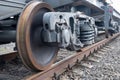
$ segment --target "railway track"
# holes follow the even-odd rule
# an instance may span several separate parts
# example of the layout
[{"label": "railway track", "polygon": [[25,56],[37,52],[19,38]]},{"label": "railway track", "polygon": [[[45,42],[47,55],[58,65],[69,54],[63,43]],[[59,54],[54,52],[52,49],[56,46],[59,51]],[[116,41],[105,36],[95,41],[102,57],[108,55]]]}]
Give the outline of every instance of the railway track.
[{"label": "railway track", "polygon": [[[36,74],[40,74],[40,73],[31,72],[25,68],[24,68],[24,66],[22,67],[21,65],[24,65],[21,63],[21,60],[18,61],[17,64],[20,64],[20,65],[14,65],[14,59],[16,61],[16,59],[18,59],[17,55],[18,55],[17,51],[15,51],[13,49],[16,46],[13,46],[13,45],[11,46],[11,43],[7,45],[5,45],[3,46],[3,45],[1,45],[2,46],[2,49],[0,48],[0,50],[2,50],[3,53],[2,52],[0,57],[1,61],[3,61],[1,65],[3,65],[3,68],[1,67],[1,71],[2,71],[2,69],[5,69],[5,71],[1,72],[2,74],[6,72],[8,72],[8,74],[13,75],[14,76],[15,74],[13,74],[13,72],[17,72],[18,69],[22,67],[23,70],[20,69],[21,71],[19,71],[17,75],[19,80],[20,79],[20,80],[24,78],[25,79],[29,80],[29,77],[31,79],[31,77],[32,75],[31,74],[35,74],[34,76],[36,76]],[[60,54],[58,55],[58,57],[57,57],[58,59],[57,59],[56,63],[53,66],[57,65],[57,64],[61,63],[62,61],[64,61],[73,55],[77,54],[75,52],[71,52],[71,51],[66,51],[67,50],[59,51],[60,52]],[[68,70],[68,67],[71,67],[72,65],[67,66],[64,70],[55,74],[50,75],[52,76],[52,75],[56,75],[57,74],[58,75],[65,71],[65,70]],[[104,39],[104,34],[102,38],[102,34],[101,34],[101,38],[100,39],[99,40],[97,40],[97,42],[100,41]],[[19,68],[14,70],[14,69],[11,69],[11,67],[16,66]],[[25,72],[27,72],[25,75],[22,76],[21,74],[25,74],[23,72],[25,70]],[[6,63],[5,64],[3,64],[4,61],[6,61]],[[11,67],[7,67],[5,68],[5,66],[11,66]],[[84,49],[82,49],[82,51],[85,50],[85,48]],[[11,62],[13,63],[13,65],[11,65]],[[81,57],[80,59],[78,62],[81,60]],[[41,73],[46,74],[44,72]],[[18,78],[16,77],[15,80]],[[11,72],[8,72],[10,70]],[[79,53],[77,53],[79,55]],[[75,65],[72,63],[73,65]],[[4,74],[5,76],[6,74]],[[27,73],[28,75],[26,75]],[[28,76],[29,74],[30,76]],[[112,38],[111,38],[110,41]],[[59,57],[60,57],[60,60]],[[100,39],[102,39],[100,40]],[[61,53],[63,53],[61,54]],[[62,59],[61,58],[62,57]],[[19,62],[20,61],[20,63]],[[38,75],[38,76],[40,76]],[[26,77],[27,76],[27,78]],[[61,61],[62,60],[62,61]],[[59,62],[60,61],[60,62]],[[10,64],[9,63],[10,63]],[[59,74],[58,74],[59,73]],[[8,77],[8,76],[7,76]],[[25,78],[24,77],[25,77]],[[0,79],[1,79],[1,78]],[[46,79],[45,80],[46,80]]]},{"label": "railway track", "polygon": [[[0,45],[0,60],[3,61],[10,61],[16,57],[18,52],[16,51],[18,50],[14,50],[15,46],[15,43],[12,43],[11,41],[11,43]],[[104,36],[105,32],[103,31],[101,31],[98,33],[99,37],[101,36]],[[101,40],[101,37],[100,40],[96,40],[99,41]]]},{"label": "railway track", "polygon": [[23,79],[28,80],[57,80],[57,76],[64,72],[64,71],[68,70],[74,65],[78,62],[80,62],[83,58],[87,57],[95,51],[96,51],[106,44],[107,43],[118,36],[119,34],[120,36],[120,33],[116,33],[118,34],[115,34],[111,37],[100,41],[90,46],[86,47],[82,49],[81,50],[81,51],[74,54],[56,63],[52,65],[52,67],[44,71],[36,73],[36,74],[29,76],[28,76],[25,78]]},{"label": "railway track", "polygon": [[[106,2],[108,1],[96,1],[96,3],[100,3],[101,5],[102,6],[98,6],[98,4],[92,4],[91,2],[87,1],[74,1],[68,0],[67,3],[63,0],[63,3],[59,3],[62,1],[53,1],[47,0],[43,1],[39,0],[35,1],[31,0],[14,1],[12,0],[10,1],[0,1],[1,2],[0,7],[2,7],[0,15],[0,45],[4,45],[12,42],[17,45],[11,46],[10,45],[11,49],[7,47],[3,48],[4,47],[0,47],[0,65],[1,70],[0,72],[3,71],[6,77],[6,72],[9,76],[11,75],[16,76],[22,78],[26,76],[24,71],[25,68],[27,73],[28,72],[34,73],[35,72],[35,75],[30,76],[24,79],[32,79],[34,80],[39,79],[43,80],[50,79],[56,79],[57,76],[66,70],[72,69],[71,68],[71,67],[82,60],[87,57],[95,51],[96,51],[105,44],[120,34],[113,34],[119,32],[119,21],[118,23],[119,17],[120,16],[112,14],[114,11],[117,15],[119,13],[114,10],[115,9]],[[59,57],[58,51],[60,52],[61,47],[64,51],[65,50],[71,51],[69,56],[65,57],[62,55],[65,58],[58,60],[60,56]],[[5,62],[10,60],[10,63],[17,63],[16,64],[13,68],[11,65],[9,69],[9,62]],[[104,34],[105,32],[104,40],[101,40],[102,35],[98,35],[100,34]],[[23,71],[23,72],[22,76],[16,74],[16,73],[20,73],[19,72]],[[99,34],[99,30],[102,30],[105,29],[105,31]],[[57,6],[54,6],[53,2],[57,4]],[[104,6],[104,10],[100,9]],[[37,72],[35,71],[40,72],[41,73],[36,73]],[[4,15],[3,16],[4,13],[8,13]],[[15,74],[9,74],[11,73],[11,72]],[[11,12],[15,12],[16,13],[11,13]],[[23,70],[21,66],[23,66]],[[7,9],[10,8],[11,10]],[[84,6],[82,5],[85,4]]]}]

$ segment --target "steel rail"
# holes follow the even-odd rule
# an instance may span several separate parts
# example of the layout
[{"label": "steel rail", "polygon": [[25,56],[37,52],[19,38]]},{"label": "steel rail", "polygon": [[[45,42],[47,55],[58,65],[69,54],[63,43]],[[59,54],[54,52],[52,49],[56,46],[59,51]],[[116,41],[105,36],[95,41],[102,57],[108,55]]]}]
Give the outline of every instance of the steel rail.
[{"label": "steel rail", "polygon": [[9,52],[8,54],[0,55],[0,61],[1,59],[0,63],[2,61],[4,61],[8,62],[16,58],[17,56],[17,52],[16,51],[14,52]]},{"label": "steel rail", "polygon": [[71,67],[76,64],[77,61],[81,61],[84,57],[87,57],[95,51],[97,50],[110,41],[115,38],[119,35],[120,35],[120,33],[116,33],[118,34],[115,34],[111,37],[105,39],[101,41],[89,46],[82,49],[81,52],[77,52],[77,53],[70,56],[66,58],[65,59],[58,62],[52,65],[52,67],[47,70],[46,70],[42,72],[40,72],[25,78],[25,80],[52,80],[54,75],[57,74],[58,75],[64,72],[68,67],[68,66]]}]

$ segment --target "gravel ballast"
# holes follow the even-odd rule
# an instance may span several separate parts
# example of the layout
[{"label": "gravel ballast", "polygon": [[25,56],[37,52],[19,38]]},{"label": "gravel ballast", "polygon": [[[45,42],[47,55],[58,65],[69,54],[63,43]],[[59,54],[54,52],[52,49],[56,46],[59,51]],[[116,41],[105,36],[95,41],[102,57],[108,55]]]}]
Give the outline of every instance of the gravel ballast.
[{"label": "gravel ballast", "polygon": [[[120,37],[117,38],[112,41],[112,42],[105,46],[109,46],[109,48],[104,48],[106,47],[102,48],[107,50],[101,53],[105,53],[101,56],[100,62],[95,62],[88,60],[82,60],[87,62],[91,64],[92,64],[93,67],[91,68],[85,67],[80,64],[82,63],[79,63],[72,67],[72,70],[68,71],[67,71],[60,76],[60,80],[120,80]],[[96,54],[100,54],[100,53],[96,53]]]},{"label": "gravel ballast", "polygon": [[[100,62],[95,62],[87,60],[85,62],[92,64],[93,67],[91,68],[86,67],[82,66],[81,67],[81,63],[79,63],[74,66],[73,66],[72,70],[64,72],[64,73],[60,75],[60,80],[120,80],[120,46],[119,48],[120,42],[120,37],[117,38],[107,45],[107,46],[111,47],[110,48],[106,50],[100,59]],[[14,60],[0,65],[0,80],[20,80],[26,77],[27,76],[34,74],[36,72],[33,72],[25,68],[23,64],[20,59],[16,59]],[[62,53],[60,52],[59,52],[57,61],[55,62],[57,62],[71,55],[76,52],[72,52],[62,49],[61,48]]]}]

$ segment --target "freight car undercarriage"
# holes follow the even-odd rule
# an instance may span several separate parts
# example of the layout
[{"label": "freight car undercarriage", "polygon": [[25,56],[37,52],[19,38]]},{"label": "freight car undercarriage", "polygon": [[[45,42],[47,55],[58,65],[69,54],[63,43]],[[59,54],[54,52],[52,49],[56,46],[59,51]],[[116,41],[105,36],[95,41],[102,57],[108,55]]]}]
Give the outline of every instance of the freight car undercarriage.
[{"label": "freight car undercarriage", "polygon": [[[90,17],[89,17],[78,12],[76,13],[58,12],[52,12],[53,10],[48,4],[39,2],[32,2],[34,3],[30,3],[24,10],[21,15],[18,23],[17,32],[17,47],[22,59],[27,66],[33,69],[43,70],[47,68],[49,67],[47,66],[51,64],[57,54],[58,50],[60,47],[65,48],[69,50],[80,50],[81,47],[83,47],[83,45],[93,44],[94,42],[96,29],[95,30],[94,19]],[[26,59],[31,61],[27,62],[26,62]],[[28,58],[25,57],[27,54]],[[32,67],[30,66],[33,65]],[[41,6],[42,5],[44,6]],[[26,14],[27,13],[29,14]],[[29,57],[30,56],[32,57]]]},{"label": "freight car undercarriage", "polygon": [[[0,25],[1,30],[0,35],[1,40],[0,43],[5,43],[12,42],[10,41],[16,42],[18,52],[25,66],[30,69],[35,70],[45,70],[49,68],[51,68],[50,67],[56,59],[57,53],[60,47],[61,48],[65,48],[72,51],[79,51],[84,45],[88,45],[93,44],[98,32],[97,30],[97,26],[95,24],[95,19],[84,14],[80,12],[54,12],[53,8],[49,5],[46,3],[38,1],[32,1],[25,7],[20,16],[18,23],[17,22],[18,19],[14,18],[6,19],[6,24],[4,20],[0,22],[1,26]],[[17,25],[17,30],[16,27],[16,23]],[[6,25],[6,29],[5,27]]]}]

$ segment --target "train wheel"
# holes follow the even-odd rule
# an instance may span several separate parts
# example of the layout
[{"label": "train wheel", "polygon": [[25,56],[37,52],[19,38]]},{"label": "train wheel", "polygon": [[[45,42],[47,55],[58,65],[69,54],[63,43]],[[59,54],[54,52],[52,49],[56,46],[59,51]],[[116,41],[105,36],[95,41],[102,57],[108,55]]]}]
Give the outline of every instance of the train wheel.
[{"label": "train wheel", "polygon": [[55,61],[58,50],[58,48],[57,44],[53,44],[45,43],[42,41],[42,32],[43,26],[42,22],[43,16],[44,13],[53,11],[53,9],[47,4],[42,2],[36,1],[32,2],[30,2],[25,8],[21,14],[18,22],[17,31],[17,46],[19,54],[25,66],[30,69],[38,71],[44,70],[50,67],[53,63]]}]

